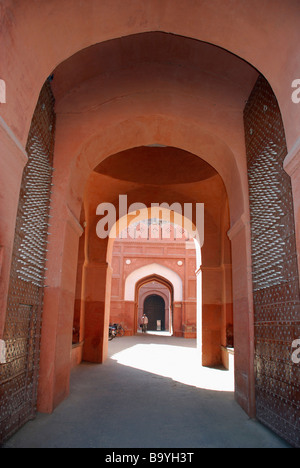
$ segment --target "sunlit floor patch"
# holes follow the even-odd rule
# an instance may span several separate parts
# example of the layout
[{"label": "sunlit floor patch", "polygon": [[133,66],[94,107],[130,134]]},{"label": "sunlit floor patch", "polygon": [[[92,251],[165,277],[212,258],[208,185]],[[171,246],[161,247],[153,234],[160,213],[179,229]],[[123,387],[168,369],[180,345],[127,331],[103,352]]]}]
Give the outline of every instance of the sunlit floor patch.
[{"label": "sunlit floor patch", "polygon": [[122,365],[127,366],[157,375],[170,378],[181,383],[203,389],[218,391],[234,392],[234,376],[233,372],[222,369],[209,368],[203,367],[199,364],[199,354],[196,348],[189,348],[164,344],[148,343],[146,344],[136,344],[126,349],[113,354],[110,358]]}]

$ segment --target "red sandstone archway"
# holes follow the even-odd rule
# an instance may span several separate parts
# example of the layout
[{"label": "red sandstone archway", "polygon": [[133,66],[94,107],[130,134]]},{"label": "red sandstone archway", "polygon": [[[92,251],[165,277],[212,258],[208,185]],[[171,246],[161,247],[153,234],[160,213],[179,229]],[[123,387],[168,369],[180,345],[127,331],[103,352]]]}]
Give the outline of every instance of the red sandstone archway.
[{"label": "red sandstone archway", "polygon": [[[175,302],[179,318],[176,322],[176,336],[196,337],[196,308],[198,311],[199,333],[199,351],[202,349],[202,301],[200,268],[201,264],[201,249],[198,240],[203,243],[203,235],[204,227],[198,225],[200,232],[191,220],[166,208],[160,207],[146,209],[139,209],[139,216],[134,218],[134,225],[146,219],[156,218],[173,228],[169,231],[170,240],[164,240],[171,249],[176,247],[175,232],[177,228],[180,232],[184,226],[184,233],[182,241],[184,249],[184,255],[181,251],[179,258],[170,260],[167,255],[163,255],[151,262],[151,256],[132,260],[120,270],[120,264],[125,263],[125,257],[117,253],[113,254],[116,241],[115,236],[124,231],[128,227],[132,217],[132,213],[120,219],[111,229],[112,235],[109,241],[107,251],[107,261],[112,266],[112,273],[119,273],[120,279],[115,275],[114,289],[120,292],[125,302],[115,304],[114,321],[121,320],[120,316],[125,317],[124,313],[118,312],[121,306],[122,311],[126,310],[126,315],[128,324],[129,333],[135,333],[136,328],[138,299],[136,295],[136,288],[140,289],[140,282],[144,283],[144,277],[148,278],[150,273],[156,277],[172,285],[173,297],[171,303]],[[184,281],[185,267],[180,266],[186,262],[188,270],[194,278]],[[131,244],[133,241],[126,240],[124,247],[129,246],[137,252],[140,242]],[[122,238],[117,243],[118,252],[122,244]],[[188,251],[186,243],[189,239],[191,244]],[[114,272],[114,265],[118,270]],[[199,362],[201,362],[201,357],[199,353]],[[198,309],[196,307],[198,296]],[[177,262],[182,258],[183,262]],[[185,315],[181,319],[181,313]],[[111,288],[109,282],[107,287]],[[193,333],[190,331],[193,326]],[[163,232],[163,227],[160,238]]]},{"label": "red sandstone archway", "polygon": [[[210,3],[192,4],[187,14],[181,3],[155,1],[150,6],[124,1],[112,6],[93,1],[93,7],[81,4],[71,9],[69,1],[40,5],[29,1],[20,3],[14,9],[8,1],[1,6],[4,22],[1,53],[3,76],[7,84],[7,104],[1,115],[2,185],[5,194],[0,207],[0,215],[4,228],[1,241],[5,253],[1,274],[3,293],[1,307],[1,337],[4,322],[12,243],[21,173],[26,160],[24,148],[35,103],[45,77],[60,63],[78,51],[105,40],[146,31],[171,31],[179,35],[210,42],[235,53],[252,64],[267,77],[275,92],[282,111],[290,154],[287,160],[293,183],[297,238],[299,247],[299,223],[300,217],[298,189],[299,185],[298,141],[299,117],[298,109],[292,102],[290,85],[299,69],[299,57],[296,38],[298,31],[299,3],[291,1],[288,6],[279,1],[263,3],[268,13],[268,22],[261,13],[261,1],[255,9],[252,3],[232,13],[221,0],[215,9]],[[44,335],[42,358],[42,381],[41,394],[47,390],[45,409],[49,411],[67,395],[69,370],[65,320],[70,321],[68,314],[59,317],[57,310],[70,310],[74,294],[74,272],[76,268],[78,237],[82,229],[78,222],[83,189],[89,173],[102,159],[118,151],[145,144],[159,143],[189,150],[209,161],[220,173],[228,191],[231,216],[231,236],[234,268],[234,298],[240,341],[237,369],[237,397],[248,413],[254,414],[252,288],[247,273],[251,266],[250,253],[249,206],[243,144],[241,119],[236,120],[238,135],[235,148],[224,138],[226,126],[221,125],[228,117],[228,108],[221,106],[215,122],[221,127],[217,135],[194,110],[190,115],[189,105],[184,114],[184,99],[177,110],[165,100],[164,110],[157,113],[151,109],[151,102],[156,103],[162,96],[158,93],[153,101],[153,95],[143,96],[140,102],[134,97],[124,98],[121,104],[107,103],[107,111],[88,121],[87,126],[93,123],[93,135],[87,133],[72,109],[69,118],[61,112],[57,136],[55,190],[53,201],[54,221],[52,231],[57,237],[49,252],[50,265],[45,307]],[[287,26],[283,35],[276,34],[284,14]],[[97,266],[106,282],[108,265]],[[19,74],[11,64],[13,60],[19,64]],[[135,103],[134,109],[127,111],[132,98]],[[35,34],[25,36],[24,26]],[[62,352],[59,359],[56,347],[59,342]],[[75,147],[66,145],[65,136]],[[284,59],[285,67],[280,64],[279,55]],[[142,109],[149,106],[150,110],[144,113]],[[101,133],[94,131],[102,125]],[[120,97],[109,96],[114,101]],[[79,129],[74,138],[74,128]],[[14,95],[10,89],[18,90]],[[66,28],[66,22],[73,27]]]},{"label": "red sandstone archway", "polygon": [[[98,284],[102,281],[103,286],[100,290],[98,287],[99,298],[96,301],[98,304],[100,300],[103,305],[100,307],[107,308],[107,302],[106,300],[106,306],[103,300],[105,296],[104,291],[103,293],[103,288],[109,288],[110,282],[111,281],[110,276],[111,274],[109,265],[105,264],[106,252],[106,245],[104,244],[101,250],[103,256],[101,261],[97,267],[96,261],[96,257],[94,257],[93,262],[95,262],[93,267],[91,263],[89,270],[92,275],[97,278]],[[51,309],[56,308],[56,304],[53,300],[54,296],[53,294],[53,290],[50,286],[51,282],[48,282],[49,288],[47,288],[45,300],[46,308],[48,303],[51,304]],[[55,269],[52,270],[50,263],[49,266],[49,274],[48,278],[55,278],[55,283],[57,280],[57,272],[55,272],[58,266],[57,262],[51,266]],[[71,213],[75,211],[73,208],[71,212],[68,207],[67,211],[68,215],[67,222],[70,223],[70,227],[72,226],[76,227],[76,222],[71,218],[73,218]],[[94,357],[90,354],[84,354],[84,358],[87,359],[98,360],[97,353]],[[58,204],[55,209],[60,211],[61,202],[64,200],[60,197],[56,200]],[[91,293],[93,288],[95,287],[94,282],[92,282],[89,291],[85,291],[88,297]],[[55,251],[60,250],[61,246],[60,248],[57,244],[56,247],[52,244],[51,248],[55,249]],[[56,170],[57,182],[60,186],[59,179],[60,175]],[[66,241],[68,245],[72,245],[73,241],[70,239]],[[81,191],[83,186],[83,182],[81,179],[79,185]],[[72,191],[74,194],[79,190],[74,187]],[[86,175],[88,171],[80,171],[81,176],[85,173]],[[58,243],[64,239],[61,237],[57,239]],[[160,134],[162,131],[164,126],[160,126]],[[108,309],[107,310],[106,315],[108,318],[109,314]],[[93,326],[92,332],[94,335],[95,329]],[[64,223],[67,219],[60,219]],[[81,169],[80,165],[76,167],[80,170]],[[46,315],[43,322],[46,323]],[[202,333],[198,333],[198,336],[202,336]],[[98,261],[99,263],[99,254],[97,254]],[[88,341],[86,338],[86,345],[88,345]],[[126,135],[131,136],[127,131]],[[101,309],[97,305],[99,312]],[[242,316],[240,316],[240,320],[243,320]],[[60,300],[58,295],[56,299]],[[49,300],[52,302],[47,302],[49,297]],[[156,137],[154,136],[154,140],[155,142]],[[202,323],[199,321],[198,325]],[[111,139],[111,145],[113,142]],[[69,231],[71,235],[72,231]],[[62,289],[60,293],[63,293]],[[74,233],[76,237],[76,233],[74,232]],[[170,128],[167,129],[170,131]],[[175,133],[179,133],[175,131]],[[56,202],[53,203],[56,204]]]},{"label": "red sandstone archway", "polygon": [[[69,2],[47,5],[28,2],[12,6],[7,0],[2,6],[3,20],[1,58],[3,77],[7,84],[7,93],[10,98],[2,109],[3,154],[7,157],[2,159],[4,169],[9,168],[16,176],[14,185],[4,176],[2,185],[7,196],[1,207],[1,216],[11,227],[3,241],[5,248],[10,248],[15,216],[17,197],[21,172],[26,160],[24,149],[30,123],[37,97],[45,79],[55,67],[73,54],[90,46],[114,38],[147,31],[170,31],[183,37],[189,37],[211,43],[230,51],[252,64],[266,76],[274,90],[282,110],[290,153],[287,163],[288,170],[296,184],[297,173],[294,169],[298,150],[296,145],[299,125],[297,108],[290,99],[291,84],[297,74],[299,60],[295,38],[298,30],[297,22],[299,5],[296,1],[290,2],[288,7],[279,1],[265,3],[265,7],[268,12],[268,22],[264,21],[264,15],[260,14],[262,4],[258,1],[256,9],[249,5],[243,5],[243,9],[228,9],[221,0],[216,9],[207,4],[190,4],[188,20],[180,2],[172,3],[172,9],[167,0],[163,2],[155,2],[148,8],[145,4],[138,9],[132,3],[123,1],[116,7],[103,5],[95,2],[70,8]],[[287,28],[283,37],[275,33],[283,15],[286,19]],[[294,201],[297,224],[299,222],[299,198],[295,194]],[[5,257],[2,274],[7,279],[9,272],[9,263]],[[285,61],[285,67],[278,67],[278,54],[280,50]],[[11,64],[12,56],[18,64],[20,72],[16,74]],[[1,319],[3,327],[6,292],[4,290]],[[26,35],[26,42],[23,36],[25,23],[27,30],[35,31],[35,35]],[[9,93],[10,87],[20,91],[13,95]],[[72,24],[75,28],[65,28],[66,23]],[[264,46],[266,53],[257,53]],[[57,17],[55,5],[61,13]],[[124,22],[124,18],[132,18],[132,21]],[[71,32],[77,30],[76,36]],[[34,55],[35,62],[30,61]],[[98,26],[91,27],[96,22]],[[279,47],[274,37],[279,41]]]},{"label": "red sandstone archway", "polygon": [[[165,318],[165,322],[167,325],[168,331],[172,334],[174,327],[173,328],[174,316],[174,294],[173,285],[168,281],[164,278],[155,275],[143,279],[136,283],[135,304],[136,317],[137,329],[139,326],[140,321],[140,317],[139,308],[142,314],[144,311],[144,303],[147,297],[154,294],[159,295],[163,299],[165,304],[165,308],[170,312],[170,316]],[[152,283],[157,283],[165,288],[169,292],[168,296],[158,289],[147,290],[142,297],[140,294],[140,290],[145,286]]]}]

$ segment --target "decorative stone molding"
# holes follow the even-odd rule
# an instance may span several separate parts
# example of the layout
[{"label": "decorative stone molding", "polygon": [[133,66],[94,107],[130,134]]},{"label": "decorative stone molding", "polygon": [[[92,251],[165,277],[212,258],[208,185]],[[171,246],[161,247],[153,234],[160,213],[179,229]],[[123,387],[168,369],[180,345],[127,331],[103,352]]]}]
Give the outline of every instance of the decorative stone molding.
[{"label": "decorative stone molding", "polygon": [[1,116],[0,117],[0,129],[6,136],[9,140],[11,142],[16,146],[18,150],[18,154],[20,157],[21,162],[24,167],[28,160],[28,156],[27,153],[25,149],[19,140],[14,133]]},{"label": "decorative stone molding", "polygon": [[288,175],[292,177],[292,176],[296,171],[300,169],[300,137],[299,137],[295,144],[289,152],[284,161],[284,169],[288,174]]},{"label": "decorative stone molding", "polygon": [[227,233],[230,240],[232,241],[240,231],[246,227],[248,223],[245,213],[244,212],[241,216],[235,223]]},{"label": "decorative stone molding", "polygon": [[6,84],[4,80],[0,79],[0,104],[6,104]]},{"label": "decorative stone molding", "polygon": [[84,230],[83,228],[78,221],[76,217],[69,207],[67,205],[67,219],[70,225],[74,230],[79,237],[83,234]]},{"label": "decorative stone molding", "polygon": [[4,252],[4,247],[0,245],[0,277],[1,275],[3,262]]},{"label": "decorative stone molding", "polygon": [[174,301],[181,302],[183,297],[183,286],[182,281],[180,277],[177,273],[170,269],[162,265],[155,263],[143,266],[134,271],[126,278],[125,285],[125,292],[124,297],[125,301],[133,301],[135,296],[135,286],[138,281],[151,275],[155,274],[163,278],[165,278],[173,285],[174,289]]}]

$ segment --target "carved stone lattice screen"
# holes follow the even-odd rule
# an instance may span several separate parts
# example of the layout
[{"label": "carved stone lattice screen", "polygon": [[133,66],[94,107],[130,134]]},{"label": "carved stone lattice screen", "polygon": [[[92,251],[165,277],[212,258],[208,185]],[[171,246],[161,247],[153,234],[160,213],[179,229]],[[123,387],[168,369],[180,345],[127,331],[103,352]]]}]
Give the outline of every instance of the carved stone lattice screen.
[{"label": "carved stone lattice screen", "polygon": [[35,416],[38,384],[40,339],[44,283],[46,268],[46,259],[49,218],[55,125],[54,100],[51,90],[49,81],[47,81],[41,92],[31,125],[27,146],[28,162],[23,174],[16,225],[7,310],[3,340],[6,348],[6,363],[0,364],[0,442],[5,440],[29,420]]},{"label": "carved stone lattice screen", "polygon": [[283,169],[283,162],[287,154],[284,129],[277,101],[271,88],[263,77],[259,77],[245,108],[244,116],[247,154],[250,201],[254,302],[255,326],[255,361],[257,418],[274,431],[295,446],[300,447],[300,364],[293,363],[292,356],[293,351],[292,342],[300,337],[300,315],[299,278],[296,246],[293,202],[290,178]]}]

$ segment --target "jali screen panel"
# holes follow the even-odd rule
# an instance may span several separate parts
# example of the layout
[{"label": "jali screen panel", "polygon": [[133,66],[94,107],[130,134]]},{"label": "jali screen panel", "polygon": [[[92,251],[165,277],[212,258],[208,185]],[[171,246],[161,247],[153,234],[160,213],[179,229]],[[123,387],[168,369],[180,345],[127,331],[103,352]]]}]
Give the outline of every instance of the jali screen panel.
[{"label": "jali screen panel", "polygon": [[47,81],[41,92],[31,125],[27,146],[28,162],[23,174],[16,225],[8,302],[4,334],[3,338],[6,350],[6,362],[0,365],[0,442],[5,440],[29,420],[35,416],[36,407],[39,366],[40,336],[43,304],[43,292],[46,269],[46,259],[49,219],[55,125],[54,100],[49,81]]},{"label": "jali screen panel", "polygon": [[278,104],[273,92],[264,77],[259,77],[245,108],[244,114],[250,199],[254,303],[255,323],[255,361],[257,418],[274,431],[295,446],[300,447],[300,365],[292,361],[293,346],[293,341],[300,338],[300,298],[294,215],[291,180],[284,170],[283,164],[287,151],[284,129]]}]

